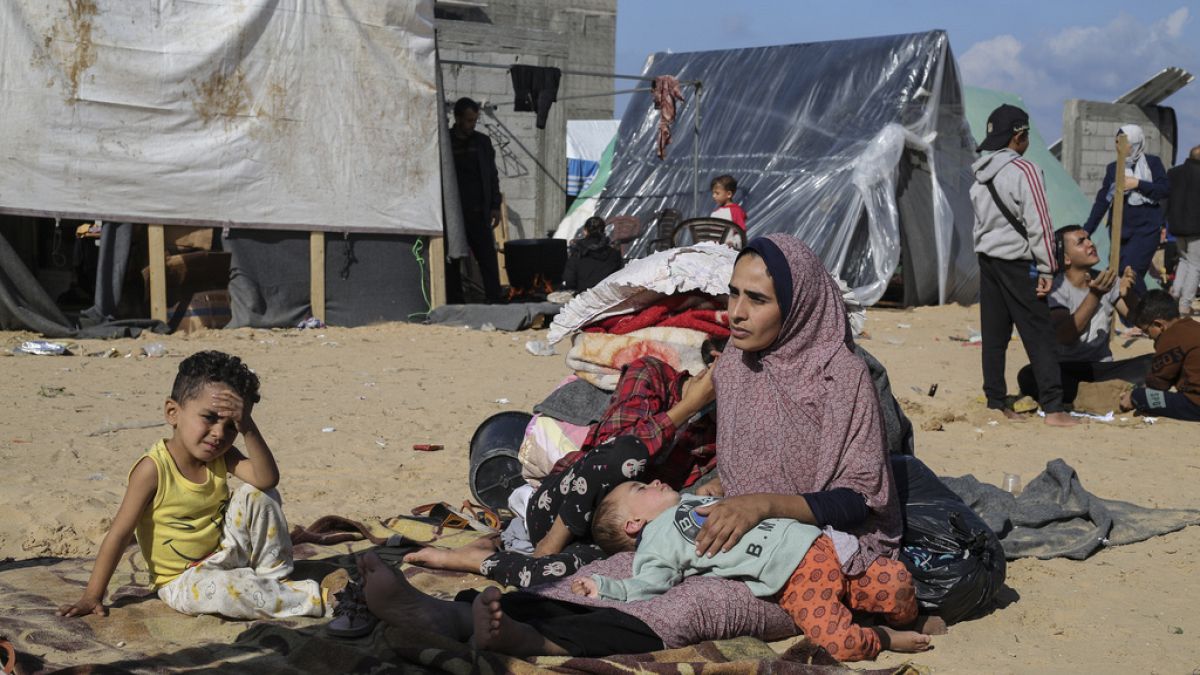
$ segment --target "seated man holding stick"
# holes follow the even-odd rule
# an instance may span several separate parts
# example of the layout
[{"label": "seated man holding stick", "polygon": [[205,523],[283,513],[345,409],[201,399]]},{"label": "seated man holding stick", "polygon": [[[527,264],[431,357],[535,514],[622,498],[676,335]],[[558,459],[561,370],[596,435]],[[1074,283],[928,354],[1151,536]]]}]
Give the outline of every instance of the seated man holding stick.
[{"label": "seated man holding stick", "polygon": [[[1061,372],[1064,403],[1069,405],[1075,400],[1080,382],[1097,382],[1120,379],[1133,384],[1142,384],[1150,370],[1151,355],[1114,362],[1109,343],[1114,309],[1123,317],[1128,316],[1130,304],[1136,304],[1136,297],[1131,292],[1134,282],[1134,271],[1128,266],[1119,280],[1112,268],[1095,274],[1091,268],[1100,261],[1097,251],[1086,230],[1078,225],[1069,225],[1055,232],[1060,273],[1055,276],[1047,299],[1056,340],[1056,350]],[[1025,366],[1018,374],[1018,382],[1022,393],[1036,399],[1039,392],[1031,366]]]}]

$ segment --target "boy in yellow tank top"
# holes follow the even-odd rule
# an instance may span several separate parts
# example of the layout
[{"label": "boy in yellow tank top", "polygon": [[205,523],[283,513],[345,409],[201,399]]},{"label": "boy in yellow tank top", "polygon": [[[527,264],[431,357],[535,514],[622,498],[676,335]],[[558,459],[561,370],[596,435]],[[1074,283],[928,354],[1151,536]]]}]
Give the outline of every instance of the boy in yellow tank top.
[{"label": "boy in yellow tank top", "polygon": [[[287,581],[293,567],[291,542],[276,487],[280,478],[273,455],[250,414],[259,397],[259,378],[235,356],[209,350],[189,356],[180,365],[164,415],[174,431],[170,439],[160,440],[130,470],[127,490],[110,529],[102,543],[87,587],[80,601],[59,608],[59,616],[105,615],[104,594],[121,555],[135,536],[159,597],[174,609],[188,615],[215,614],[238,619],[324,615],[324,605],[317,581]],[[246,483],[231,495],[226,480],[229,473]],[[241,433],[244,452],[232,445]]]}]

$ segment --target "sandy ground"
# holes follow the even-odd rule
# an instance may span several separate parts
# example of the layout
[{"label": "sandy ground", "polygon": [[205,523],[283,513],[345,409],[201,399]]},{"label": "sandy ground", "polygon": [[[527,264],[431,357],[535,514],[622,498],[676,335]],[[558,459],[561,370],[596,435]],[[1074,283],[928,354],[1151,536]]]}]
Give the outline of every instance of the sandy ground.
[{"label": "sandy ground", "polygon": [[[522,345],[540,333],[486,333],[453,328],[392,324],[357,329],[216,331],[136,340],[78,342],[73,357],[6,356],[27,334],[1,333],[0,456],[4,466],[0,505],[0,559],[93,555],[119,502],[129,467],[167,427],[102,432],[115,426],[161,421],[163,402],[180,359],[197,350],[215,348],[239,354],[259,373],[265,386],[256,416],[279,461],[287,511],[292,522],[308,522],[330,512],[354,518],[394,515],[431,500],[457,503],[467,497],[467,448],[473,430],[486,416],[502,410],[529,410],[567,373],[561,357],[534,357]],[[955,306],[904,311],[871,310],[864,345],[888,366],[897,395],[918,428],[917,454],[941,475],[972,474],[998,484],[1005,472],[1019,473],[1026,481],[1059,456],[1078,470],[1085,486],[1100,495],[1150,506],[1200,508],[1196,427],[1165,420],[1149,426],[1138,420],[1058,430],[1034,421],[1014,425],[986,411],[980,402],[979,348],[947,339],[978,327],[978,308]],[[1191,575],[1200,557],[1200,526],[1138,544],[1104,551],[1083,562],[1022,560],[1011,564],[1001,609],[979,620],[957,625],[915,661],[941,672],[1194,672],[1200,665],[1200,586]],[[124,356],[151,342],[164,342],[169,353],[162,358],[86,356],[114,348]],[[1016,341],[1010,352],[1010,388],[1025,357]],[[1117,348],[1118,358],[1152,351],[1148,340]],[[444,443],[440,453],[413,452],[413,443]],[[880,663],[899,664],[904,658],[887,654]],[[933,382],[939,384],[935,398],[924,394]]]}]

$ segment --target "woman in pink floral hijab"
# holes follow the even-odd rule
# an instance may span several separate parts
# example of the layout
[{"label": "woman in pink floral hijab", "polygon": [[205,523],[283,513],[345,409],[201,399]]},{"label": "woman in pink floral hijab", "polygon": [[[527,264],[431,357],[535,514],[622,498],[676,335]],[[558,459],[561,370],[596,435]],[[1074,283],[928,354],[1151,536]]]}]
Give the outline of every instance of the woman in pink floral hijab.
[{"label": "woman in pink floral hijab", "polygon": [[843,532],[838,548],[845,574],[861,574],[877,557],[897,558],[902,521],[884,442],[878,399],[865,363],[854,354],[840,291],[817,257],[795,237],[779,234],[752,240],[738,258],[730,285],[731,341],[716,365],[718,483],[704,491],[727,496],[711,509],[697,543],[701,551],[729,550],[743,534],[765,518],[786,517]]}]

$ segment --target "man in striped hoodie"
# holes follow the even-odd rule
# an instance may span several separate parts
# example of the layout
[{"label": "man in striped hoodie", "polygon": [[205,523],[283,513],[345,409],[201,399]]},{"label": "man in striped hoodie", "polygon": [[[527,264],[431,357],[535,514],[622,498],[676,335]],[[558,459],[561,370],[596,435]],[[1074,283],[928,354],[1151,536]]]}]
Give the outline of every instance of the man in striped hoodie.
[{"label": "man in striped hoodie", "polygon": [[1012,420],[1020,417],[1008,407],[1005,374],[1006,352],[1015,323],[1038,384],[1039,400],[1048,426],[1074,426],[1077,422],[1064,411],[1061,378],[1056,359],[1054,334],[1045,297],[1058,266],[1041,168],[1022,158],[1029,146],[1029,122],[1027,112],[1007,104],[996,108],[988,118],[987,136],[977,150],[983,153],[973,166],[976,183],[969,188],[975,215],[974,242],[980,268],[980,297],[983,385],[988,407],[999,410]]}]

